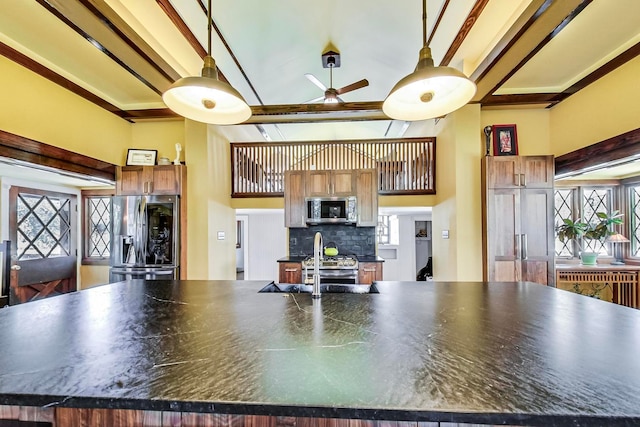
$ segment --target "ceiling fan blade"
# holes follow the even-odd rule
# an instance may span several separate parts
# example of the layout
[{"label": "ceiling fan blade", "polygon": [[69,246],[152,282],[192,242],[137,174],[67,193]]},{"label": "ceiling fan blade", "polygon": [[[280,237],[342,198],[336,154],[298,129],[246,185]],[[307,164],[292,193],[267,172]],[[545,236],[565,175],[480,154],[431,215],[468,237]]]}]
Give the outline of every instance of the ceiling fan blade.
[{"label": "ceiling fan blade", "polygon": [[313,75],[309,73],[306,73],[305,76],[306,77],[313,83],[317,86],[324,91],[328,90],[326,89],[328,88]]},{"label": "ceiling fan blade", "polygon": [[314,103],[319,101],[324,100],[324,95],[319,97],[318,97],[305,102],[303,103],[305,104]]},{"label": "ceiling fan blade", "polygon": [[358,89],[365,87],[369,85],[369,83],[367,79],[363,79],[359,81],[343,87],[339,89],[336,90],[337,94],[342,94]]}]

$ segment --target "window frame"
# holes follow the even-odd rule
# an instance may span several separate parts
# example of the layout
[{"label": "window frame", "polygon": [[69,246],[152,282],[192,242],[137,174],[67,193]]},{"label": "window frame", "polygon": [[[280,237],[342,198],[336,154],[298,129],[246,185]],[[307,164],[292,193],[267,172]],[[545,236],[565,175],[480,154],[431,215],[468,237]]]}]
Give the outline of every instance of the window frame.
[{"label": "window frame", "polygon": [[[113,197],[115,194],[115,189],[93,189],[89,190],[81,190],[82,213],[81,216],[82,229],[81,236],[82,242],[81,246],[82,250],[81,265],[109,265],[110,260],[110,256],[102,257],[95,257],[89,256],[89,237],[91,233],[89,229],[91,222],[88,217],[90,213],[89,208],[89,199],[96,198]],[[111,221],[109,221],[109,232],[111,235]],[[112,212],[110,203],[110,217]]]}]

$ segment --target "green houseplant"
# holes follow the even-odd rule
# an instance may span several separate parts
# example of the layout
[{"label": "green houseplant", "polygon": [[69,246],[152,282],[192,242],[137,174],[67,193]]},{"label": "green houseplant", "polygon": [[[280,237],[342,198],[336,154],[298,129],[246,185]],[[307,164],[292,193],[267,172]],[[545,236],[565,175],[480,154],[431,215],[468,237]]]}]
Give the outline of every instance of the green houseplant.
[{"label": "green houseplant", "polygon": [[[606,238],[614,233],[611,226],[622,224],[622,215],[618,211],[614,211],[610,214],[603,212],[597,212],[595,215],[597,219],[588,223],[578,219],[574,221],[569,218],[563,219],[563,223],[556,227],[556,231],[559,239],[563,243],[569,240],[575,241],[580,248],[582,240],[596,240],[604,244]],[[581,250],[580,255],[582,263],[586,265],[595,265],[598,253]]]}]

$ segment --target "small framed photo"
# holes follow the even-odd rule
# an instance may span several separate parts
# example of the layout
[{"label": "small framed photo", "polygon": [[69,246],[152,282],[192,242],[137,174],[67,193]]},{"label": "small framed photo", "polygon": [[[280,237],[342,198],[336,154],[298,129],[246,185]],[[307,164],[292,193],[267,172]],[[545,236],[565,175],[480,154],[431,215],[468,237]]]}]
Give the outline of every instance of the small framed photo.
[{"label": "small framed photo", "polygon": [[126,164],[128,166],[138,166],[155,165],[157,156],[157,150],[128,149]]},{"label": "small framed photo", "polygon": [[497,156],[518,155],[517,135],[516,126],[515,124],[502,124],[500,125],[493,125],[493,147],[494,155]]}]

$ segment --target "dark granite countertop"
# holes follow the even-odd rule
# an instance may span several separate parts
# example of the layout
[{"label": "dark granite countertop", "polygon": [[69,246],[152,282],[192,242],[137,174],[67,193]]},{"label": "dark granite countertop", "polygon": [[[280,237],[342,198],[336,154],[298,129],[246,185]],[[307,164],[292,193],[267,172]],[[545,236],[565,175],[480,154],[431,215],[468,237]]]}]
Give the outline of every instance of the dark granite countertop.
[{"label": "dark granite countertop", "polygon": [[638,425],[640,421],[640,311],[532,283],[377,282],[379,294],[326,294],[314,302],[308,294],[256,293],[268,282],[194,281],[135,281],[112,284],[0,310],[0,405],[94,407],[397,420],[437,420],[474,423],[549,425]]}]

